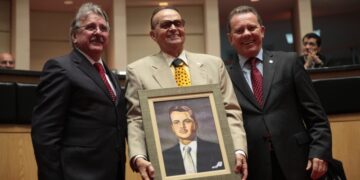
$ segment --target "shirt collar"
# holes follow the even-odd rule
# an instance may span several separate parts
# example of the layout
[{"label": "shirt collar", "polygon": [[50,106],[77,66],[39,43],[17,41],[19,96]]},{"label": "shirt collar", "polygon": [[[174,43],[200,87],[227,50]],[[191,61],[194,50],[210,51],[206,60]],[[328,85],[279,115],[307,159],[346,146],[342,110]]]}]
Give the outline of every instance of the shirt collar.
[{"label": "shirt collar", "polygon": [[162,51],[161,52],[163,56],[166,60],[170,68],[170,65],[171,67],[173,61],[175,58],[179,58],[184,61],[185,64],[188,65],[188,60],[186,55],[185,50],[183,50],[178,57],[174,57]]},{"label": "shirt collar", "polygon": [[[197,138],[196,138],[188,144],[186,145],[190,147],[191,147],[192,150],[196,150],[197,146]],[[185,145],[180,142],[179,141],[181,151],[185,150],[184,149],[184,147]]]},{"label": "shirt collar", "polygon": [[[245,57],[240,55],[239,53],[238,55],[239,63],[241,67],[242,68],[243,68],[245,64],[248,59],[249,58],[245,58]],[[256,57],[258,59],[261,61],[263,61],[263,50],[262,47]]]},{"label": "shirt collar", "polygon": [[101,58],[97,61],[94,60],[82,51],[78,48],[75,48],[83,55],[84,55],[87,60],[93,65],[96,63],[100,63],[103,67],[103,62]]}]

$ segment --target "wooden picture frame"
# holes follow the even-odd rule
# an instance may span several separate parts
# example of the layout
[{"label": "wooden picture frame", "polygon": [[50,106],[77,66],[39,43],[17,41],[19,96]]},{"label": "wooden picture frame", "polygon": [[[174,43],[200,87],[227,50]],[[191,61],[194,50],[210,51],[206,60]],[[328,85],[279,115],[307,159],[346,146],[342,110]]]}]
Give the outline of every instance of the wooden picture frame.
[{"label": "wooden picture frame", "polygon": [[[203,85],[199,86],[195,86],[176,88],[167,88],[152,90],[139,90],[139,96],[146,138],[147,148],[149,159],[155,169],[155,179],[164,180],[191,179],[205,179],[209,180],[216,179],[241,179],[241,175],[234,173],[235,159],[235,155],[232,138],[230,132],[225,110],[220,89],[218,85]],[[213,161],[218,163],[210,164],[210,169],[206,169],[207,167],[200,166],[207,164],[199,162],[205,158],[210,159],[215,156],[211,151],[203,154],[199,154],[202,146],[197,146],[198,152],[196,158],[199,164],[197,165],[198,172],[189,174],[184,173],[178,174],[174,174],[169,170],[175,165],[183,165],[183,161],[179,160],[169,161],[172,163],[167,163],[169,158],[165,161],[163,153],[172,147],[176,149],[176,145],[180,155],[180,150],[179,141],[172,129],[172,124],[169,113],[169,108],[173,106],[181,106],[182,104],[191,108],[196,118],[197,123],[197,128],[196,132],[198,145],[202,139],[213,144],[218,144],[220,151],[220,157],[222,161]],[[203,169],[200,173],[199,169]]]}]

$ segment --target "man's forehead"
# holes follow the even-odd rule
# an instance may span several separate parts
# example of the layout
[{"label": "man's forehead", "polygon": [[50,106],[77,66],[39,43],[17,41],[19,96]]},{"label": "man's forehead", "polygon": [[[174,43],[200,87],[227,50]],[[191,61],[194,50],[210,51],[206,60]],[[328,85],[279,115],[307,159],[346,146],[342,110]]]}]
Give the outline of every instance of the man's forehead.
[{"label": "man's forehead", "polygon": [[176,11],[172,9],[164,9],[160,11],[156,14],[155,13],[154,20],[166,20],[181,19],[181,18],[180,14]]},{"label": "man's forehead", "polygon": [[304,41],[312,41],[316,42],[316,39],[314,38],[304,38]]}]

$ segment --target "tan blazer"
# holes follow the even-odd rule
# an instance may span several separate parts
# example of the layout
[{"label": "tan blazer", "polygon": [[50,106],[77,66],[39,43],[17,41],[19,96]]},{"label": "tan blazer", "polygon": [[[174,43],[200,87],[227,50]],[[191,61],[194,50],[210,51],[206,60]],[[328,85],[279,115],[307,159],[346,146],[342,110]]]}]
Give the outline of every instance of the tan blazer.
[{"label": "tan blazer", "polygon": [[[128,101],[128,110],[127,114],[128,128],[128,133],[129,155],[131,158],[137,155],[147,155],[146,150],[145,137],[143,128],[141,112],[138,95],[138,90],[157,89],[164,88],[177,87],[176,83],[169,66],[167,62],[161,53],[157,53],[157,54],[140,59],[135,62],[128,65],[127,70],[127,83],[125,96]],[[223,62],[220,58],[209,55],[192,53],[185,51],[188,60],[188,64],[192,85],[220,84],[222,94],[230,128],[233,139],[235,150],[242,150],[247,154],[247,148],[246,137],[243,125],[242,113],[236,98],[232,84]]]}]

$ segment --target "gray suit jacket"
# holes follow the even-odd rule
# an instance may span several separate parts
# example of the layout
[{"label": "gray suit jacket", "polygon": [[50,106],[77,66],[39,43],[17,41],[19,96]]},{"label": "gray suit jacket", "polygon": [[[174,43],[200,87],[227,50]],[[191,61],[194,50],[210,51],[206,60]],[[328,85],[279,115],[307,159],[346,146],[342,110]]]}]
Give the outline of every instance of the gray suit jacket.
[{"label": "gray suit jacket", "polygon": [[36,159],[38,167],[38,174],[39,180],[44,180],[48,179],[57,180],[69,179],[86,180],[94,180],[98,179],[115,180],[125,179],[125,139],[126,135],[125,100],[116,77],[111,73],[105,64],[104,65],[106,72],[114,86],[117,96],[116,102],[112,102],[111,98],[99,74],[87,59],[78,50],[73,50],[70,54],[60,57],[50,59],[44,66],[37,92],[39,97],[38,103],[34,109],[32,119],[32,140]]},{"label": "gray suit jacket", "polygon": [[[142,120],[138,94],[138,90],[157,89],[164,88],[177,87],[176,83],[169,66],[160,52],[154,55],[145,57],[127,66],[127,83],[125,96],[128,101],[128,111],[127,115],[128,125],[128,135],[129,153],[130,157],[134,157],[136,155],[146,155],[145,137]],[[224,104],[226,111],[235,149],[247,152],[246,136],[243,126],[241,110],[236,98],[232,84],[223,62],[220,58],[209,55],[186,52],[192,84],[193,85],[219,84],[222,92]]]},{"label": "gray suit jacket", "polygon": [[246,131],[249,148],[248,160],[249,170],[249,175],[248,179],[253,180],[271,179],[271,161],[268,138],[270,138],[276,155],[286,179],[297,180],[303,180],[308,178],[308,174],[305,170],[308,159],[316,157],[327,160],[331,159],[331,134],[328,120],[317,95],[312,86],[311,80],[303,67],[303,65],[295,53],[264,51],[263,64],[263,100],[264,104],[262,110],[259,106],[250,88],[245,79],[241,68],[237,60],[228,68],[235,90],[237,97],[243,111],[244,125]]}]

